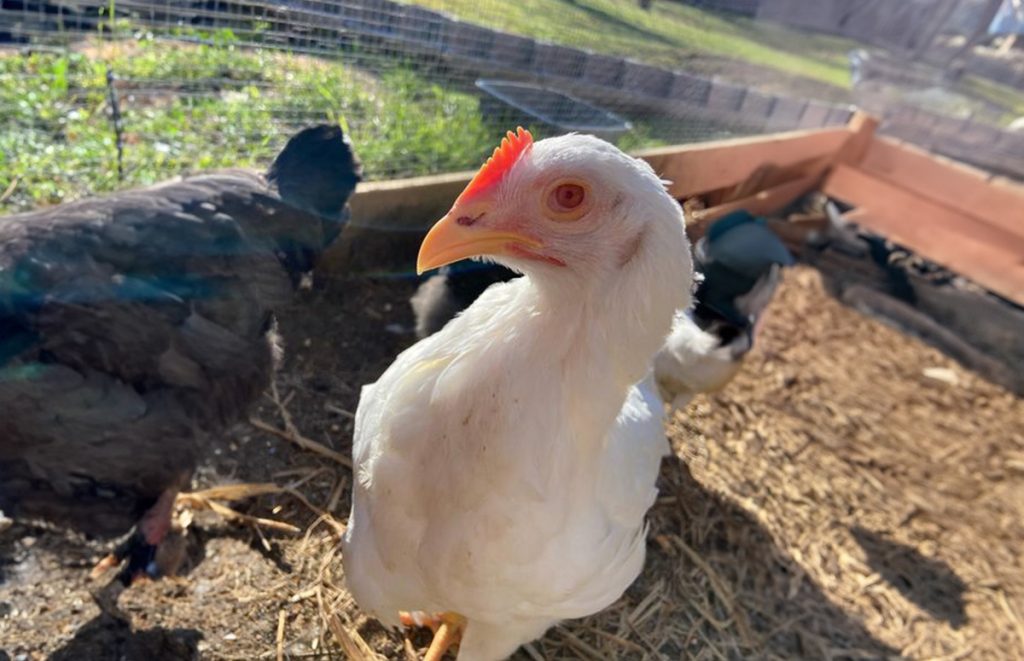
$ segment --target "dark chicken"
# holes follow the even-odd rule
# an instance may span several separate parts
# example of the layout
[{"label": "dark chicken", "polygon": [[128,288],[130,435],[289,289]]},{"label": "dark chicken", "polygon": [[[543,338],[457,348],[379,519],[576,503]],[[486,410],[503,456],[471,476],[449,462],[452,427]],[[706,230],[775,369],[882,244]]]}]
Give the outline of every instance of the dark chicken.
[{"label": "dark chicken", "polygon": [[422,339],[439,331],[457,314],[466,308],[493,284],[510,280],[519,275],[501,264],[474,262],[447,265],[422,282],[410,300],[410,304],[413,309],[416,324],[415,329],[417,338]]},{"label": "dark chicken", "polygon": [[245,171],[224,171],[0,219],[0,509],[10,516],[44,518],[101,538],[121,535],[137,524],[131,544],[123,545],[120,555],[130,558],[122,577],[128,579],[151,566],[156,548],[168,530],[175,495],[188,484],[199,457],[202,438],[238,420],[269,383],[278,357],[274,311],[287,303],[316,258],[338,235],[348,216],[347,201],[360,178],[360,166],[340,128],[326,125],[305,129],[291,139],[264,177]]}]

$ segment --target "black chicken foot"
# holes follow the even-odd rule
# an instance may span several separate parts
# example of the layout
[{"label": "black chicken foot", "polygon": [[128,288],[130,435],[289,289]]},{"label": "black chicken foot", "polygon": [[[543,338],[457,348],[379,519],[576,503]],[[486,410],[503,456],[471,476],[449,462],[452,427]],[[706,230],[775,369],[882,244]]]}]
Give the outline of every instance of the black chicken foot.
[{"label": "black chicken foot", "polygon": [[177,489],[170,489],[163,492],[155,504],[142,517],[130,535],[109,554],[99,561],[91,571],[90,578],[96,580],[111,568],[124,564],[116,579],[124,586],[128,586],[141,579],[158,578],[161,574],[157,556],[159,546],[163,542],[171,528]]}]

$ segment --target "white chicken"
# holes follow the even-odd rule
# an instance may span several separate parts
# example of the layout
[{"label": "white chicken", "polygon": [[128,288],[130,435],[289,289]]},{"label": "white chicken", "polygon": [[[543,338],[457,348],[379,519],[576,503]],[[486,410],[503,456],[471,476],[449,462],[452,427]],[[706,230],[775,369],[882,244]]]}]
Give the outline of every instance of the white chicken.
[{"label": "white chicken", "polygon": [[470,257],[485,256],[524,273],[525,277],[493,286],[443,329],[402,353],[376,383],[364,387],[356,418],[353,453],[356,472],[352,510],[343,546],[347,584],[360,607],[387,625],[398,626],[401,610],[440,613],[443,624],[427,658],[440,658],[453,630],[462,630],[458,661],[489,661],[504,658],[560,620],[588,615],[613,604],[642,570],[645,548],[645,514],[655,499],[660,458],[669,450],[662,427],[663,410],[650,377],[651,360],[669,332],[674,311],[688,306],[693,274],[681,210],[649,165],[592,136],[569,135],[537,141],[522,129],[507,138],[421,244],[419,272]]}]

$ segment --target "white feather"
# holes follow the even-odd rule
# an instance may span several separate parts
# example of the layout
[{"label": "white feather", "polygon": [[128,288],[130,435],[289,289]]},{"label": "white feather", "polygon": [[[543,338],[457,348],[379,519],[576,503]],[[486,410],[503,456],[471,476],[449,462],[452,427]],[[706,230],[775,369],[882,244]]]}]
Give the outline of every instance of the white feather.
[{"label": "white feather", "polygon": [[[672,331],[654,360],[655,377],[660,395],[674,410],[684,408],[696,395],[715,391],[725,386],[739,370],[745,351],[734,343],[723,345],[718,336],[700,329],[687,311],[679,311],[674,319]],[[736,342],[748,342],[744,333]]]}]

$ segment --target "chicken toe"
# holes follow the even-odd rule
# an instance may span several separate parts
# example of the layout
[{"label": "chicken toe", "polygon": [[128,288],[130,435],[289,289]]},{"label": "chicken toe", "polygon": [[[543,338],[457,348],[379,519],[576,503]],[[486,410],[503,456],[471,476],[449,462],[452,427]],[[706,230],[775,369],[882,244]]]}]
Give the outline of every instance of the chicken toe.
[{"label": "chicken toe", "polygon": [[413,612],[400,612],[400,620],[403,626],[411,628],[416,627],[429,627],[434,633],[434,637],[424,657],[424,661],[440,661],[448,650],[459,645],[466,623],[466,619],[460,615],[448,612],[434,616],[418,611]]},{"label": "chicken toe", "polygon": [[99,561],[90,572],[90,578],[96,580],[109,570],[124,563],[124,566],[118,574],[118,578],[123,585],[128,586],[144,578],[156,578],[167,573],[166,562],[161,561],[166,554],[161,554],[161,546],[172,529],[172,516],[177,495],[177,489],[169,489],[161,494],[157,501],[143,516],[131,534],[109,554]]}]

